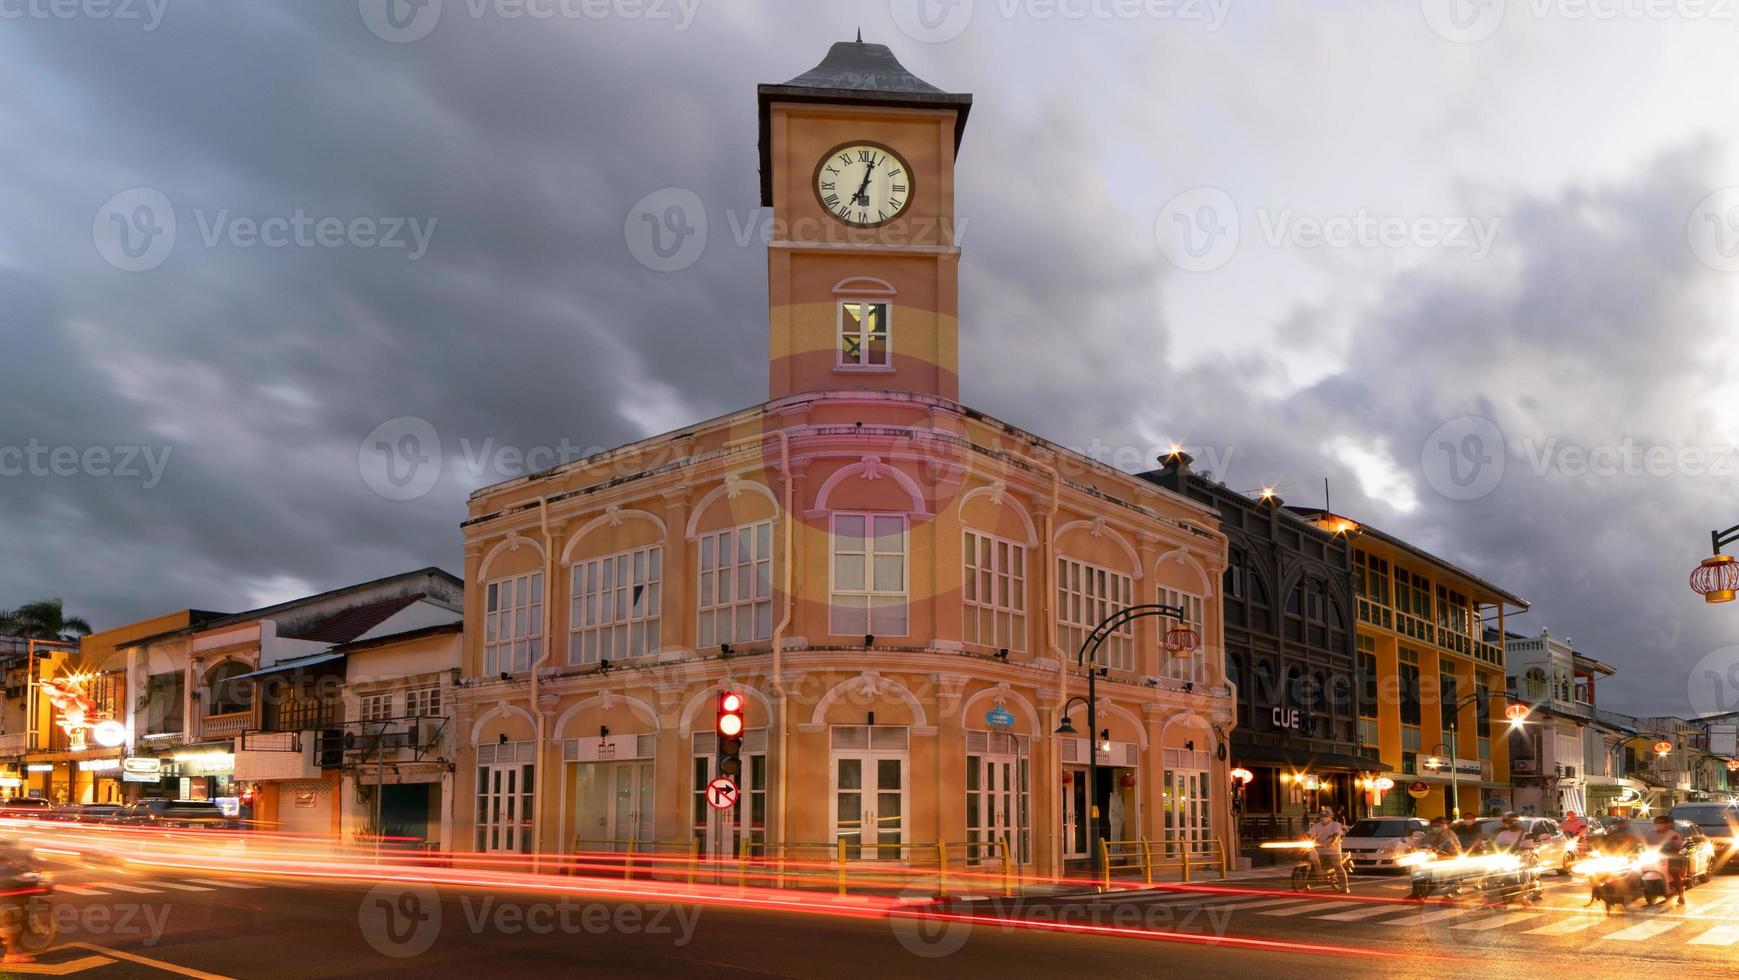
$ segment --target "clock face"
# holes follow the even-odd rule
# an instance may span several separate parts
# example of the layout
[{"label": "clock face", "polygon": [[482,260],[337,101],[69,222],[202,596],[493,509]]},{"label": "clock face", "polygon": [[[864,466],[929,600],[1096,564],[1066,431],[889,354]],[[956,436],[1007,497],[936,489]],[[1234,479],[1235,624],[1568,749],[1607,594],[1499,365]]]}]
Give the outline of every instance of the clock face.
[{"label": "clock face", "polygon": [[906,162],[886,146],[868,142],[854,142],[837,147],[818,163],[815,176],[816,194],[823,206],[839,220],[855,226],[868,227],[883,224],[897,218],[910,203],[912,179]]}]

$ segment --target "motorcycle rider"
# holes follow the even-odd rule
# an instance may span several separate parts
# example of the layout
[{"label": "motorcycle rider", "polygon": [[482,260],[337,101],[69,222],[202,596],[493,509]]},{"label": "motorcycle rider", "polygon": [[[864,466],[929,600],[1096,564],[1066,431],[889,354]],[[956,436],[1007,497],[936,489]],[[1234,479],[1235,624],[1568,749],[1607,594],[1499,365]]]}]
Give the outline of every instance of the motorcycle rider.
[{"label": "motorcycle rider", "polygon": [[1558,823],[1564,833],[1574,838],[1580,838],[1589,828],[1588,823],[1572,809],[1566,812],[1564,819]]},{"label": "motorcycle rider", "polygon": [[1663,856],[1668,874],[1669,887],[1676,893],[1676,906],[1685,908],[1688,871],[1688,862],[1683,852],[1685,841],[1675,828],[1671,815],[1661,814],[1654,817],[1652,828],[1641,833],[1641,841],[1644,847],[1655,851]]},{"label": "motorcycle rider", "polygon": [[1431,819],[1427,833],[1417,846],[1420,850],[1425,850],[1440,858],[1455,858],[1461,856],[1462,848],[1458,836],[1450,830],[1446,818],[1439,816]]},{"label": "motorcycle rider", "polygon": [[0,940],[4,946],[4,956],[0,958],[0,963],[10,964],[34,962],[34,957],[22,950],[20,942],[29,903],[29,896],[35,889],[35,883],[29,876],[38,869],[32,852],[9,839],[0,839]]},{"label": "motorcycle rider", "polygon": [[1305,853],[1316,875],[1321,875],[1325,867],[1339,868],[1342,860],[1340,842],[1347,829],[1335,819],[1329,807],[1322,807],[1315,822],[1306,832],[1306,836],[1317,845]]}]

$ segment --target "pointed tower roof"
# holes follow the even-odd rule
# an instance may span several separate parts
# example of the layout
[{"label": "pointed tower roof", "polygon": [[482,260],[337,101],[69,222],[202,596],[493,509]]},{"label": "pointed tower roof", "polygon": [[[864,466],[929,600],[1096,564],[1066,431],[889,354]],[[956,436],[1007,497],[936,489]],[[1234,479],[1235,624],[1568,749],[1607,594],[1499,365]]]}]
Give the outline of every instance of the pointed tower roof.
[{"label": "pointed tower roof", "polygon": [[956,154],[972,100],[971,94],[946,92],[909,72],[886,45],[863,42],[859,31],[858,40],[833,43],[824,59],[811,69],[781,84],[762,84],[758,86],[762,205],[771,206],[771,151],[769,131],[770,105],[774,102],[800,102],[942,109],[956,111],[955,134]]}]

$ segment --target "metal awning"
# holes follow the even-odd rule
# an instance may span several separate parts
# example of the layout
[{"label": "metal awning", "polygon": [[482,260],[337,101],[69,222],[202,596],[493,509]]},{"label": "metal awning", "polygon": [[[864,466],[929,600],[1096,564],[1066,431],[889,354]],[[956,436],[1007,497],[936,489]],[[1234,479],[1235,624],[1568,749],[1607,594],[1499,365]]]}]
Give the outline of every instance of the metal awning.
[{"label": "metal awning", "polygon": [[341,652],[328,652],[321,654],[280,662],[273,665],[230,678],[230,680],[239,680],[286,672],[318,665],[346,658],[348,654]]},{"label": "metal awning", "polygon": [[1231,755],[1236,762],[1248,764],[1285,765],[1302,771],[1316,769],[1375,772],[1389,772],[1392,768],[1378,760],[1361,756],[1316,752],[1300,748],[1239,744],[1234,742],[1231,748]]}]

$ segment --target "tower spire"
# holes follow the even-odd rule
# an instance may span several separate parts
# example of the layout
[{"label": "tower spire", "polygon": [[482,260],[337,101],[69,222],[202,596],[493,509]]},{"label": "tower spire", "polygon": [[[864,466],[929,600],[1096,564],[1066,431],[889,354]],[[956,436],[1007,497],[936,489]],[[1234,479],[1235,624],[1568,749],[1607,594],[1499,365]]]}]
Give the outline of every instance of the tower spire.
[{"label": "tower spire", "polygon": [[856,34],[856,43],[863,44],[863,40],[861,32],[861,26],[858,26]]}]

